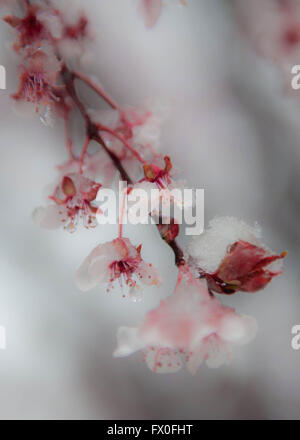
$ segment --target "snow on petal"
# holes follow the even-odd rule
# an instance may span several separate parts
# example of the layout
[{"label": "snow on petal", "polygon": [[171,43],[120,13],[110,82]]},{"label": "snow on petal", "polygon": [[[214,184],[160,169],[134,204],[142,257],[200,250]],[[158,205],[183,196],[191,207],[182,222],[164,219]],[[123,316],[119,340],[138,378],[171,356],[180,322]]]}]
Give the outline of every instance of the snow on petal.
[{"label": "snow on petal", "polygon": [[255,336],[257,332],[257,325],[256,321],[253,317],[245,315],[239,315],[241,316],[233,315],[226,315],[222,320],[220,324],[219,330],[219,334],[222,339],[227,342],[231,342],[240,345],[246,344],[250,342]]},{"label": "snow on petal", "polygon": [[117,332],[117,348],[114,352],[114,357],[122,357],[127,356],[143,348],[143,342],[140,338],[138,334],[138,329],[131,327],[120,327]]},{"label": "snow on petal", "polygon": [[92,252],[85,260],[79,268],[76,273],[75,280],[77,285],[79,289],[85,292],[90,290],[95,287],[102,282],[108,282],[110,278],[109,264],[110,260],[102,251],[101,244],[92,251]]},{"label": "snow on petal", "polygon": [[220,217],[211,221],[208,228],[202,235],[195,237],[188,247],[188,251],[190,256],[190,263],[194,265],[200,276],[206,278],[210,290],[222,294],[232,294],[238,291],[249,292],[255,292],[264,288],[276,276],[282,273],[282,260],[287,254],[285,251],[280,254],[275,254],[260,241],[260,230],[257,226],[251,227],[244,222],[231,217]]},{"label": "snow on petal", "polygon": [[174,294],[162,301],[158,307],[148,313],[137,331],[139,341],[143,341],[143,359],[153,371],[158,372],[177,371],[184,360],[189,371],[195,373],[201,362],[205,361],[208,366],[215,367],[231,361],[233,347],[245,344],[251,341],[257,332],[256,323],[253,318],[237,314],[234,309],[222,305],[220,301],[209,295],[206,280],[196,280],[187,270],[187,274],[179,273],[179,280]]},{"label": "snow on petal", "polygon": [[207,229],[199,236],[195,237],[188,247],[188,251],[199,267],[208,272],[212,272],[216,270],[226,253],[228,246],[240,240],[243,240],[255,245],[259,245],[260,243],[259,239],[261,234],[260,228],[256,225],[252,227],[242,221],[232,217],[217,217],[210,221]]}]

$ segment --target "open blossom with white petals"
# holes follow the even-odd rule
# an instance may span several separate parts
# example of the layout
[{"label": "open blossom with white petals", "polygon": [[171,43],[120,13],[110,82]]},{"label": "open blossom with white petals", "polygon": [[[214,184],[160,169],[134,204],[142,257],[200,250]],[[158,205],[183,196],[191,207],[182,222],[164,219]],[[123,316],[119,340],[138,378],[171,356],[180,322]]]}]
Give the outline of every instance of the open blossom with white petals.
[{"label": "open blossom with white petals", "polygon": [[220,217],[211,221],[207,230],[201,235],[195,238],[189,246],[188,250],[194,264],[199,270],[200,276],[206,278],[210,289],[219,293],[231,294],[237,291],[254,292],[263,288],[271,281],[273,277],[282,273],[281,260],[286,256],[286,252],[277,255],[273,253],[264,245],[260,242],[260,230],[258,226],[251,227],[244,222],[231,217]]},{"label": "open blossom with white petals", "polygon": [[155,310],[149,312],[139,328],[120,327],[118,331],[118,346],[114,353],[116,357],[126,356],[139,350],[143,350],[143,359],[151,370],[158,373],[172,372],[179,371],[184,361],[190,373],[195,373],[201,363],[205,361],[207,365],[214,368],[230,362],[232,358],[232,347],[246,344],[254,338],[257,329],[256,322],[252,317],[237,314],[234,309],[224,306],[215,298],[209,294],[205,280],[197,280],[189,275],[187,279],[180,275],[178,284],[174,294],[161,302]]},{"label": "open blossom with white petals", "polygon": [[107,290],[109,291],[114,288],[115,281],[118,281],[123,291],[123,296],[125,296],[124,288],[129,291],[129,294],[133,300],[138,299],[140,293],[140,287],[139,282],[145,285],[152,286],[160,284],[160,278],[157,269],[153,267],[151,263],[146,263],[141,256],[141,246],[135,247],[128,238],[122,238],[120,237],[110,242],[98,245],[85,260],[78,270],[76,276],[76,281],[79,288],[84,291],[87,291],[102,283],[108,284]]},{"label": "open blossom with white petals", "polygon": [[63,227],[71,232],[75,231],[77,224],[81,217],[86,228],[91,228],[96,226],[96,216],[98,209],[94,203],[101,185],[79,174],[72,173],[63,176],[60,182],[56,187],[53,194],[48,197],[56,204],[44,208],[42,207],[36,209],[33,214],[34,220],[42,227],[49,229],[55,229],[63,225]]}]

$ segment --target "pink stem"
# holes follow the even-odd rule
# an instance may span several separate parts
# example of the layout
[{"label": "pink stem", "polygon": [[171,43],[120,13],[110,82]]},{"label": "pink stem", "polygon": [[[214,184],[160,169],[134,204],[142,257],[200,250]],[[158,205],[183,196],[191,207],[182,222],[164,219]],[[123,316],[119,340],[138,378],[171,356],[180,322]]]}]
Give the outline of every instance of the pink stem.
[{"label": "pink stem", "polygon": [[142,164],[145,164],[146,162],[141,156],[135,148],[128,142],[127,142],[125,138],[124,138],[116,132],[108,127],[104,126],[101,124],[97,124],[99,131],[103,131],[108,133],[115,137],[123,143],[135,156]]},{"label": "pink stem", "polygon": [[119,238],[122,238],[123,232],[123,220],[125,208],[125,200],[127,196],[128,190],[129,189],[125,190],[122,199],[121,210],[120,214],[119,223]]},{"label": "pink stem", "polygon": [[92,89],[103,99],[115,110],[119,110],[119,107],[115,101],[97,84],[86,75],[81,73],[77,71],[74,71],[73,74],[74,77],[81,80],[85,83]]},{"label": "pink stem", "polygon": [[74,159],[74,155],[72,150],[73,146],[72,141],[69,130],[68,123],[68,118],[65,118],[64,121],[65,138],[66,148],[68,153],[70,157],[70,159]]},{"label": "pink stem", "polygon": [[84,173],[83,172],[83,165],[85,156],[87,152],[90,141],[91,140],[89,136],[87,136],[84,144],[82,152],[80,158],[80,166],[79,164],[80,170],[80,174]]}]

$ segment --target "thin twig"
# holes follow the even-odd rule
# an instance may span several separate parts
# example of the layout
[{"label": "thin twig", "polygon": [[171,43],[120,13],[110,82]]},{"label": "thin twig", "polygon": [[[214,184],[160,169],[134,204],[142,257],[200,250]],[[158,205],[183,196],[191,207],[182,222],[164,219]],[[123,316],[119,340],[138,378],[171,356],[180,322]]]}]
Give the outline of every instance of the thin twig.
[{"label": "thin twig", "polygon": [[[99,132],[99,126],[93,122],[87,111],[85,106],[78,97],[75,87],[74,82],[76,75],[65,66],[62,68],[62,78],[67,91],[86,123],[86,137],[89,141],[85,143],[84,150],[85,150],[80,157],[84,158],[89,142],[93,140],[102,146],[111,159],[115,167],[119,172],[122,180],[127,182],[128,185],[132,185],[133,182],[121,163],[120,159],[107,147]],[[178,267],[185,264],[184,254],[175,239],[166,243],[170,246],[174,253],[175,257],[175,263]]]}]

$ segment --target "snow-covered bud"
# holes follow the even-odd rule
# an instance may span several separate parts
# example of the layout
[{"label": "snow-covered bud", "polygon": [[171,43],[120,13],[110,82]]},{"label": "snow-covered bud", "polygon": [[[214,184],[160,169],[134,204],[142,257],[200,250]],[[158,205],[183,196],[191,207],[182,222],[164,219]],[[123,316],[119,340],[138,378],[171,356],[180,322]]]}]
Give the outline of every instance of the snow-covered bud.
[{"label": "snow-covered bud", "polygon": [[282,273],[282,269],[279,260],[283,259],[287,253],[275,254],[267,248],[260,242],[259,237],[260,233],[258,227],[250,227],[245,223],[234,218],[226,217],[224,218],[217,218],[210,222],[209,228],[200,236],[195,238],[189,247],[189,253],[192,257],[192,261],[198,269],[201,277],[206,278],[210,290],[218,293],[231,294],[238,291],[251,292],[255,292],[262,289],[276,276]]}]

